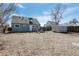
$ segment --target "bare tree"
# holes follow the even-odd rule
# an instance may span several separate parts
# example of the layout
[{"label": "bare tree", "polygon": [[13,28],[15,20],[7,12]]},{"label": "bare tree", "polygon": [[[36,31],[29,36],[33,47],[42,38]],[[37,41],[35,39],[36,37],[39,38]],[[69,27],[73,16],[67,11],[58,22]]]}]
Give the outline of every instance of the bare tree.
[{"label": "bare tree", "polygon": [[16,8],[15,4],[11,3],[8,4],[0,3],[0,32],[3,32],[4,26],[5,28],[4,24],[9,20],[9,16],[16,10]]},{"label": "bare tree", "polygon": [[53,21],[57,24],[55,25],[59,24],[60,20],[64,17],[62,16],[65,11],[66,7],[66,5],[61,4],[57,4],[56,7],[51,10],[52,21]]},{"label": "bare tree", "polygon": [[75,17],[74,20],[73,18],[70,22],[69,20],[70,25],[71,23],[75,24],[79,22]]}]

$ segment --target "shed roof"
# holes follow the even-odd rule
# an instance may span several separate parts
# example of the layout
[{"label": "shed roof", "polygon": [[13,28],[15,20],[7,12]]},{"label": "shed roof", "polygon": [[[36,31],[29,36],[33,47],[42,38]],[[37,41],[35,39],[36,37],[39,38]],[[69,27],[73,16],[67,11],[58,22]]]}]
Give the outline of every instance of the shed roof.
[{"label": "shed roof", "polygon": [[57,26],[79,26],[79,23],[73,24],[74,23],[70,24],[60,24]]}]

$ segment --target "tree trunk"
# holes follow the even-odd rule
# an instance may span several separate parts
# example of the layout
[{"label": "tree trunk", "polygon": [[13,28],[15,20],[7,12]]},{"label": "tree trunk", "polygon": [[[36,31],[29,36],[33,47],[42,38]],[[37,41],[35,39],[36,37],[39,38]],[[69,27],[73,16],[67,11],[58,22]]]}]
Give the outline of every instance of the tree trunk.
[{"label": "tree trunk", "polygon": [[4,29],[3,21],[1,20],[3,20],[1,16],[0,19],[0,33],[4,33],[3,29]]},{"label": "tree trunk", "polygon": [[1,23],[0,29],[0,33],[3,33],[3,25]]}]

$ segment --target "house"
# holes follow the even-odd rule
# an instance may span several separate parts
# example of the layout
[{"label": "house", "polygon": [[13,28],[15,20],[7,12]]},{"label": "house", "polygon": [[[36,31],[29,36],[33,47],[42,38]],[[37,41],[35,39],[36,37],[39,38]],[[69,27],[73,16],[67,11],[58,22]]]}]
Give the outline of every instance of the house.
[{"label": "house", "polygon": [[47,21],[46,25],[45,23],[44,26],[45,27],[49,30],[52,30],[52,26],[55,25],[55,22],[51,21]]},{"label": "house", "polygon": [[56,32],[79,32],[79,24],[78,23],[74,24],[72,23],[70,24],[61,24],[53,26],[53,31]]},{"label": "house", "polygon": [[29,18],[21,16],[12,16],[12,21],[11,26],[12,24],[11,28],[12,26],[12,32],[34,32],[39,30],[40,26],[39,21],[38,23],[37,19],[33,18]]}]

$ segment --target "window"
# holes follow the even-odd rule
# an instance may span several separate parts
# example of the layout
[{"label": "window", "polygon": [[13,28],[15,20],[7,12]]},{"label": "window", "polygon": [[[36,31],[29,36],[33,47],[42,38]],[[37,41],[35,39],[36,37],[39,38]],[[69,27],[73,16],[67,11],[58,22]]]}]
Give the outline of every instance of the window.
[{"label": "window", "polygon": [[33,22],[31,21],[28,22],[31,24],[33,24]]},{"label": "window", "polygon": [[15,24],[15,26],[14,24],[15,28],[19,28],[20,26],[20,24]]},{"label": "window", "polygon": [[35,26],[32,27],[35,28]]}]

